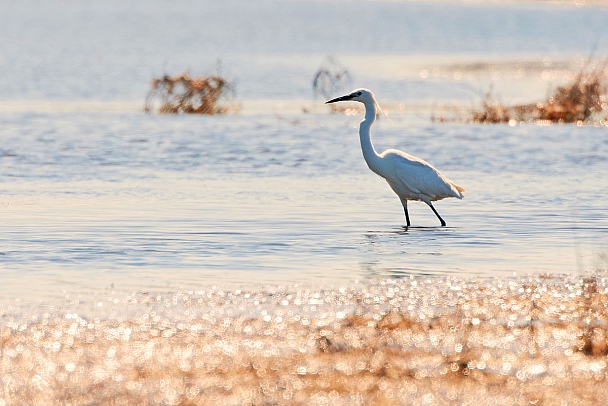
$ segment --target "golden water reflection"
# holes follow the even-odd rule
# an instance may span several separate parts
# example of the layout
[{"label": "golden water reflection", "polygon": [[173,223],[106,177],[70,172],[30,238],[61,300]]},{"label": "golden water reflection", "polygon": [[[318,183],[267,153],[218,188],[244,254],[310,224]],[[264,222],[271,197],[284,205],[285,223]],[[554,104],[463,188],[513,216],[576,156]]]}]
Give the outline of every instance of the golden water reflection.
[{"label": "golden water reflection", "polygon": [[606,379],[608,348],[606,278],[597,276],[580,279],[553,275],[532,277],[475,279],[441,277],[375,281],[346,288],[324,289],[284,286],[256,291],[213,289],[172,293],[135,292],[122,296],[114,291],[88,299],[71,299],[62,304],[21,305],[18,301],[3,304],[1,315],[0,404],[148,404],[179,405],[202,404],[330,404],[334,405],[449,404],[535,404],[605,404],[608,400]]}]

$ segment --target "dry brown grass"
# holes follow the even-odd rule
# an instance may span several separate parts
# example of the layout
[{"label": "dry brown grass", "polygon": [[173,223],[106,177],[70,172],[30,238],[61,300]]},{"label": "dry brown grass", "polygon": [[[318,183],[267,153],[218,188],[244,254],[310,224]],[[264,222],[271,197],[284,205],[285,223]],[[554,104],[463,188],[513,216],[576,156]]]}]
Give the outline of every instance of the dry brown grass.
[{"label": "dry brown grass", "polygon": [[[314,75],[312,84],[313,90],[313,94],[315,98],[321,97],[323,100],[327,100],[338,95],[340,95],[348,91],[352,85],[352,78],[347,68],[342,65],[334,58],[328,57],[326,61],[321,65]],[[329,104],[330,112],[344,112],[352,108],[352,106],[339,104]]]},{"label": "dry brown grass", "polygon": [[605,123],[608,117],[608,59],[602,63],[594,63],[590,61],[582,68],[571,82],[556,89],[552,96],[545,101],[531,104],[507,106],[493,96],[492,91],[488,91],[481,100],[481,108],[468,112],[463,109],[453,108],[440,115],[433,115],[432,120],[437,122],[454,121],[460,121],[472,123],[508,123],[512,124],[524,122],[547,123],[566,123],[589,124],[597,122]]},{"label": "dry brown grass", "polygon": [[150,91],[147,96],[144,109],[147,113],[156,110],[162,114],[223,114],[227,113],[233,109],[231,102],[234,91],[234,86],[224,78],[218,75],[191,77],[186,73],[171,77],[167,75],[152,80]]}]

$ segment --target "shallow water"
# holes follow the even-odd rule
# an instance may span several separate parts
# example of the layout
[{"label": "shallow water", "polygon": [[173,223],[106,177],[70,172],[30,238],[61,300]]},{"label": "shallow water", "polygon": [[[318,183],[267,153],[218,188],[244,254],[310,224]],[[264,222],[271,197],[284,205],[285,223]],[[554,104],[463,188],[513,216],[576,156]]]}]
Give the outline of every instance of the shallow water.
[{"label": "shallow water", "polygon": [[492,275],[510,273],[582,271],[602,267],[601,255],[606,246],[608,221],[603,213],[607,190],[603,179],[608,151],[604,128],[561,126],[488,126],[434,125],[405,117],[394,117],[394,127],[382,120],[375,127],[377,149],[396,147],[426,158],[468,191],[465,200],[444,200],[435,205],[450,226],[442,229],[431,211],[422,203],[410,203],[413,227],[405,231],[401,206],[384,181],[369,171],[361,156],[356,131],[358,117],[318,114],[292,116],[158,117],[137,113],[92,112],[76,113],[41,112],[4,114],[5,125],[3,132],[3,226],[1,231],[5,294],[27,295],[33,284],[22,282],[35,277],[38,290],[40,281],[69,290],[111,286],[130,289],[149,287],[180,288],[199,283],[327,282],[418,274]]},{"label": "shallow water", "polygon": [[[474,104],[489,87],[506,102],[534,102],[575,75],[593,48],[599,57],[608,51],[608,9],[601,5],[514,3],[497,4],[340,1],[188,2],[78,2],[0,2],[0,174],[0,404],[172,404],[427,404],[475,403],[481,397],[497,404],[559,404],[600,404],[605,401],[606,364],[605,271],[608,266],[607,166],[608,146],[606,126],[477,126],[431,123],[430,116],[445,106]],[[330,54],[351,70],[353,86],[371,87],[394,124],[382,118],[373,127],[376,149],[398,148],[427,160],[468,191],[464,200],[447,199],[435,205],[449,226],[443,227],[423,203],[410,203],[411,228],[405,230],[401,205],[386,183],[368,170],[361,155],[356,130],[362,113],[332,114],[312,96],[311,81],[315,71]],[[150,79],[164,73],[206,73],[219,57],[222,72],[235,81],[240,114],[206,117],[145,115],[142,110]],[[366,16],[370,31],[357,28],[362,16]]]}]

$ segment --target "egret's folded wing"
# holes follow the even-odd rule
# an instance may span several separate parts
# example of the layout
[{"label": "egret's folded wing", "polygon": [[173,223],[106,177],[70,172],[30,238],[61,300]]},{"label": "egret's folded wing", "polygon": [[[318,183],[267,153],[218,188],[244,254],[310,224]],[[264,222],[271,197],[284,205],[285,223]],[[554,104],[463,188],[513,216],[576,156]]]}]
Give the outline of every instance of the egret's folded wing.
[{"label": "egret's folded wing", "polygon": [[412,192],[427,196],[432,200],[436,200],[448,197],[453,197],[462,198],[462,192],[464,189],[456,185],[448,179],[430,164],[423,160],[405,153],[399,151],[391,152],[393,152],[387,155],[392,161],[393,182],[397,182]]}]

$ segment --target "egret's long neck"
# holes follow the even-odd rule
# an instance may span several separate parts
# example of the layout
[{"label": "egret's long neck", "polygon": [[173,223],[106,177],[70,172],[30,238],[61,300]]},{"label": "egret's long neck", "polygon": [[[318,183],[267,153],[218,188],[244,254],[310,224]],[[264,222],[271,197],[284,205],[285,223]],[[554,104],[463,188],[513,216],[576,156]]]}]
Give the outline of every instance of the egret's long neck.
[{"label": "egret's long neck", "polygon": [[359,129],[361,147],[364,158],[370,169],[374,172],[380,175],[379,170],[380,157],[374,148],[371,139],[371,126],[374,122],[376,118],[376,104],[374,100],[369,100],[364,103],[366,111],[364,120],[360,124],[360,131]]}]

